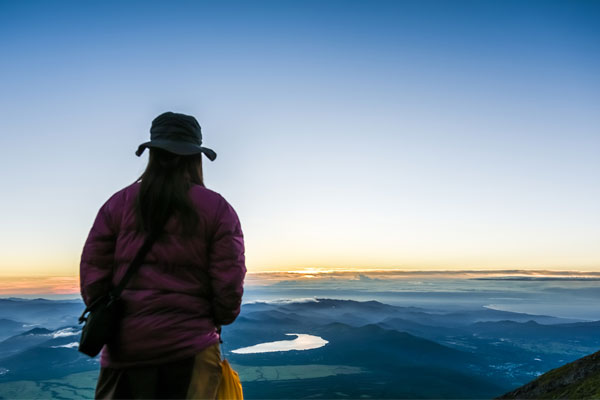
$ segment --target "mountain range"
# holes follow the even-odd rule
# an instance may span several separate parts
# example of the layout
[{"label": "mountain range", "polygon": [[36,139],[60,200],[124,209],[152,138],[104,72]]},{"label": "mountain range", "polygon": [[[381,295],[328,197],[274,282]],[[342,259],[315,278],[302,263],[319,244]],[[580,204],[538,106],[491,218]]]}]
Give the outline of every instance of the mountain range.
[{"label": "mountain range", "polygon": [[[448,311],[390,305],[376,301],[360,301],[322,298],[309,301],[283,302],[257,302],[244,304],[240,315],[234,324],[223,327],[223,353],[241,375],[246,398],[493,398],[509,392],[556,368],[600,349],[600,321],[580,322],[549,316],[500,311],[482,307]],[[58,398],[91,398],[99,367],[98,358],[86,357],[76,350],[81,328],[74,322],[83,308],[82,302],[66,301],[0,299],[0,332],[6,336],[0,343],[0,398],[29,397]],[[314,349],[241,354],[232,350],[267,342],[291,340],[290,333],[314,335],[328,342]]]}]

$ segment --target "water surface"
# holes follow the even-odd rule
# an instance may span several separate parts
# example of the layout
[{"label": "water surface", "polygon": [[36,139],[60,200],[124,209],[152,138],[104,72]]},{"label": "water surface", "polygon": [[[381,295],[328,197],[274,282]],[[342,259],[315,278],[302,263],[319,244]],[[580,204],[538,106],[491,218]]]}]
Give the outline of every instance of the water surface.
[{"label": "water surface", "polygon": [[268,342],[262,343],[255,345],[238,349],[232,351],[233,353],[242,354],[262,353],[279,351],[302,350],[307,350],[322,347],[329,342],[318,336],[304,334],[288,333],[287,336],[296,336],[296,338],[292,340],[287,340]]}]

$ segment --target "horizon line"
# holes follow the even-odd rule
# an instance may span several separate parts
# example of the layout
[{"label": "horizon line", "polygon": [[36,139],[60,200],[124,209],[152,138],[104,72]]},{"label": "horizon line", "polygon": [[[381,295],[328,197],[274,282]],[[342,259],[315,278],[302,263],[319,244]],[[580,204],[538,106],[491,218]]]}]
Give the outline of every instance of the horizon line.
[{"label": "horizon line", "polygon": [[[538,272],[573,274],[583,274],[587,273],[594,274],[600,274],[600,266],[596,269],[546,269],[542,268],[534,269],[525,268],[521,269],[517,268],[508,269],[504,268],[492,269],[417,269],[395,268],[333,268],[327,267],[317,268],[311,267],[282,270],[273,270],[247,271],[246,275],[271,274],[283,273],[294,274],[316,274],[366,272],[390,272],[413,273],[525,273],[530,274]],[[38,274],[36,275],[0,275],[0,282],[4,279],[30,279],[38,278],[61,279],[76,279],[80,274],[70,275]]]}]

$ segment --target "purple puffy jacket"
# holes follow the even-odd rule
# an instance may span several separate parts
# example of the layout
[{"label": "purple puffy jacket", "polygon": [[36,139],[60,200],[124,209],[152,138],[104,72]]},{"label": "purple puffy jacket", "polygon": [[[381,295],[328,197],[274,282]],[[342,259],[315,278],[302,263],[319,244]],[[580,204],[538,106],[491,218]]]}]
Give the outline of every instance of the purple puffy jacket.
[{"label": "purple puffy jacket", "polygon": [[[101,366],[114,368],[158,364],[192,356],[220,340],[215,326],[231,324],[240,312],[244,280],[246,272],[243,235],[238,217],[231,205],[219,194],[200,185],[192,185],[189,194],[202,222],[196,236],[186,237],[181,234],[181,224],[172,216],[165,227],[165,233],[151,248],[139,269],[131,278],[121,295],[124,305],[124,313],[118,334],[117,347],[104,346],[101,356]],[[144,240],[144,236],[134,231],[134,203],[141,184],[137,181],[112,195],[100,209],[83,248],[80,267],[80,285],[82,297],[86,305],[107,292],[111,286],[116,286],[125,273]]]}]

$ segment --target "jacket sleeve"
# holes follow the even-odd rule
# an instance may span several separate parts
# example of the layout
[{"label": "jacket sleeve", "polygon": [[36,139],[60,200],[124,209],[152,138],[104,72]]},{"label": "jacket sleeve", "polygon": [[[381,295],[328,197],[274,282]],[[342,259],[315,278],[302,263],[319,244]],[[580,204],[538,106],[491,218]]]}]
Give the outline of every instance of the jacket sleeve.
[{"label": "jacket sleeve", "polygon": [[80,265],[80,288],[82,297],[86,306],[93,302],[94,300],[108,292],[111,283],[117,232],[111,222],[108,205],[108,200],[100,209],[96,217],[83,248]]},{"label": "jacket sleeve", "polygon": [[208,270],[211,281],[212,291],[212,308],[215,324],[220,325],[230,324],[236,319],[240,312],[243,292],[243,285],[246,272],[244,240],[239,218],[232,206],[223,198],[217,214],[216,227],[211,243],[209,255],[209,266]]}]

